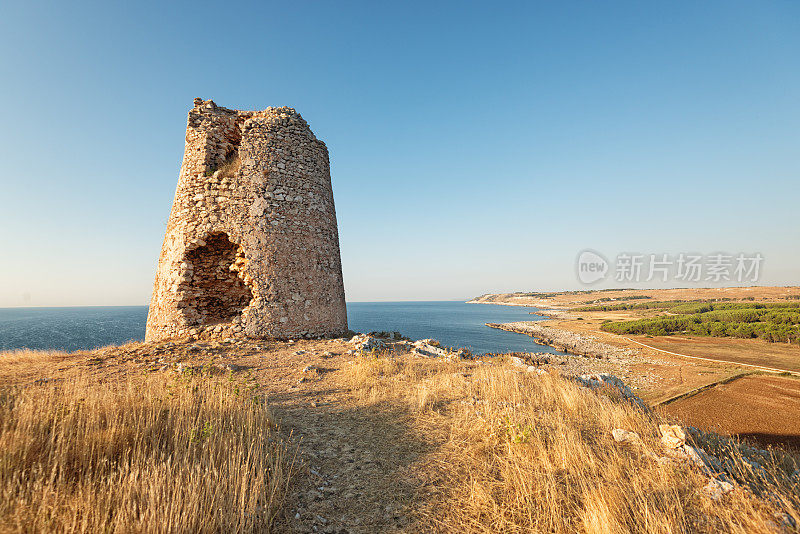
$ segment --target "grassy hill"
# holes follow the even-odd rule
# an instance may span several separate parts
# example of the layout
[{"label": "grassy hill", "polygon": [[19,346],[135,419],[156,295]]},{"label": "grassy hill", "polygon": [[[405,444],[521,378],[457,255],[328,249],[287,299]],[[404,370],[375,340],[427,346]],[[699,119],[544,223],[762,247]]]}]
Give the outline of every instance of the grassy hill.
[{"label": "grassy hill", "polygon": [[[669,451],[661,440],[662,417],[631,405],[614,387],[587,388],[555,373],[532,373],[503,359],[484,361],[419,358],[402,350],[354,354],[344,340],[330,342],[137,344],[85,353],[4,353],[0,360],[0,530],[4,532],[281,531],[306,532],[775,532],[788,513],[798,518],[798,458],[779,450],[764,451],[710,434],[689,434],[689,443],[704,450],[734,484],[732,491],[715,497],[709,493],[710,473]],[[637,437],[616,441],[620,430]]]}]

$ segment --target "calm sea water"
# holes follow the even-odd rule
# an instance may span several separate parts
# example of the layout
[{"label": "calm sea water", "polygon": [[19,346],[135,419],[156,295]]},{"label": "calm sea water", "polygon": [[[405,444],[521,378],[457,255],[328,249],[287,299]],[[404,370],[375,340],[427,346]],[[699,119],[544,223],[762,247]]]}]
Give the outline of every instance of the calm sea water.
[{"label": "calm sea water", "polygon": [[[532,308],[449,302],[380,302],[376,303],[356,302],[347,304],[349,327],[355,331],[398,331],[413,339],[434,338],[448,346],[467,347],[477,353],[519,351],[558,352],[553,349],[537,344],[528,336],[492,329],[485,326],[485,322],[505,322],[540,319],[529,314]],[[38,349],[80,350],[143,339],[148,308],[144,306],[122,307],[0,308],[0,350],[23,348]]]},{"label": "calm sea water", "polygon": [[449,301],[435,302],[355,302],[347,304],[348,320],[351,329],[359,332],[380,331],[398,331],[413,339],[433,338],[448,346],[469,348],[475,353],[517,351],[558,353],[555,349],[535,343],[531,337],[486,327],[485,323],[499,323],[519,321],[541,320],[541,317],[529,314],[534,308],[488,304],[469,304]]}]

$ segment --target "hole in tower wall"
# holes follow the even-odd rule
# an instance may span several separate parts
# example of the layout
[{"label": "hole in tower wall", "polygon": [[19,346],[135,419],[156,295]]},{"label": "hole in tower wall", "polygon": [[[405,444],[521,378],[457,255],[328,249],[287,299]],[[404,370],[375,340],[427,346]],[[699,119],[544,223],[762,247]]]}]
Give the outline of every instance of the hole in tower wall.
[{"label": "hole in tower wall", "polygon": [[239,156],[238,147],[231,147],[219,165],[212,165],[206,172],[206,176],[212,176],[216,171],[220,171],[221,177],[232,178],[237,174],[241,166],[241,162]]},{"label": "hole in tower wall", "polygon": [[193,274],[186,293],[189,299],[187,308],[193,309],[194,323],[201,325],[228,322],[241,313],[253,298],[251,290],[243,281],[246,262],[243,249],[231,241],[225,233],[215,233],[205,239],[206,244],[186,253],[186,262],[193,266]]},{"label": "hole in tower wall", "polygon": [[239,119],[234,123],[232,128],[226,137],[209,156],[206,165],[205,175],[210,176],[220,170],[222,176],[230,178],[234,177],[240,169],[241,165],[239,154],[239,150],[242,140],[242,129],[243,119]]}]

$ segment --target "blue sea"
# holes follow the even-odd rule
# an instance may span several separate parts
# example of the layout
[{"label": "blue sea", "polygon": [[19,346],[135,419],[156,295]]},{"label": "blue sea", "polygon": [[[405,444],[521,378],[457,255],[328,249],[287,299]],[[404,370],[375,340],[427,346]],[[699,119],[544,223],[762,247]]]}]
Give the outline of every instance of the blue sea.
[{"label": "blue sea", "polygon": [[[517,351],[559,353],[552,348],[540,345],[527,336],[485,327],[485,322],[495,323],[542,319],[529,313],[535,308],[444,301],[438,302],[425,301],[421,302],[352,302],[347,304],[349,326],[352,330],[361,332],[380,331],[398,331],[412,339],[433,338],[448,346],[469,348],[476,353]],[[122,307],[0,308],[0,350],[25,348],[36,349],[82,350],[143,339],[148,308],[144,306]]]}]

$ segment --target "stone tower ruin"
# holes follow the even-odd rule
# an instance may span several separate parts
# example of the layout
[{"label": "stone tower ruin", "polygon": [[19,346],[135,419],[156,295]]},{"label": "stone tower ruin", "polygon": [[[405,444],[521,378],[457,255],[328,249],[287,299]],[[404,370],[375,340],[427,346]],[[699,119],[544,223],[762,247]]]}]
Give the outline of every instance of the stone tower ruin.
[{"label": "stone tower ruin", "polygon": [[236,336],[285,338],[335,336],[348,331],[337,227],[326,144],[316,138],[303,118],[292,108],[282,107],[256,111],[229,110],[198,98],[189,112],[184,156],[158,265],[146,329],[147,342],[175,336],[229,337]]}]

